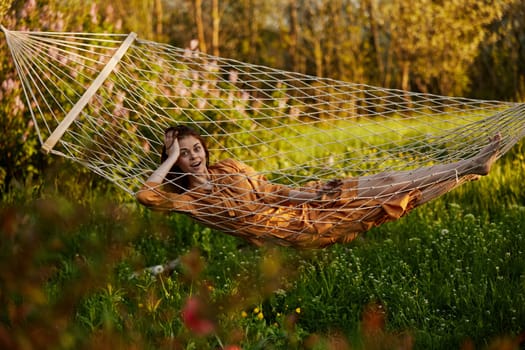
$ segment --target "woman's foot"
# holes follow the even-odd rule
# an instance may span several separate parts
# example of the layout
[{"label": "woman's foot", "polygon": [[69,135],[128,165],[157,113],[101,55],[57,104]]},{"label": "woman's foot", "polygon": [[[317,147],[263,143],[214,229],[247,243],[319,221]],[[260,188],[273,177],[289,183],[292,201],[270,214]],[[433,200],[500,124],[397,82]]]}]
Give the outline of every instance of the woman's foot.
[{"label": "woman's foot", "polygon": [[501,136],[498,132],[494,137],[490,139],[491,143],[484,148],[474,157],[471,160],[472,163],[475,163],[468,173],[472,174],[483,175],[487,175],[490,171],[491,167],[498,157],[501,138]]}]

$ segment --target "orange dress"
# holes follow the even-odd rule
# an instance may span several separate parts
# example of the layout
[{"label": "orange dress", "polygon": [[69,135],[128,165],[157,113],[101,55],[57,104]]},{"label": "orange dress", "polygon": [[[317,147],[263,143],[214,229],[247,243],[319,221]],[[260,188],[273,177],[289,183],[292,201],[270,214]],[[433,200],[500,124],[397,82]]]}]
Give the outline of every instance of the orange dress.
[{"label": "orange dress", "polygon": [[[320,248],[336,243],[345,243],[351,241],[360,233],[380,224],[398,219],[414,207],[421,195],[419,190],[402,193],[383,199],[357,198],[357,178],[344,179],[340,187],[332,193],[323,195],[320,199],[298,204],[291,203],[289,199],[290,187],[269,182],[264,176],[256,173],[252,168],[235,160],[227,159],[209,167],[211,185],[194,188],[181,194],[165,191],[159,183],[147,182],[136,195],[139,202],[153,210],[182,212],[207,225],[247,240],[256,245],[261,245],[265,242],[302,248]],[[313,182],[300,189],[304,191],[315,191],[322,186],[322,182]]]}]

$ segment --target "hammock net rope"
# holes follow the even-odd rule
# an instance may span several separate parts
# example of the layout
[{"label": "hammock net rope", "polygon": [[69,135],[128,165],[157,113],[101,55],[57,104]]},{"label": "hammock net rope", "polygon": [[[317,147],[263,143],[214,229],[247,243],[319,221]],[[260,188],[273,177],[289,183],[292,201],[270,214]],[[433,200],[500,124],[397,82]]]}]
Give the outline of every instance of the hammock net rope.
[{"label": "hammock net rope", "polygon": [[[212,163],[231,158],[239,160],[272,182],[296,188],[307,187],[313,181],[362,176],[393,171],[407,171],[437,164],[451,164],[479,153],[496,133],[500,133],[499,157],[508,150],[525,135],[525,104],[451,97],[382,88],[301,74],[208,55],[191,48],[182,49],[165,44],[139,39],[136,35],[11,31],[2,28],[6,36],[39,139],[45,151],[80,163],[135,196],[152,172],[159,166],[164,130],[172,125],[187,125],[197,130],[207,141]],[[199,220],[234,234],[240,234],[239,222],[221,227],[221,217],[199,218]],[[268,222],[252,223],[270,231]]]}]

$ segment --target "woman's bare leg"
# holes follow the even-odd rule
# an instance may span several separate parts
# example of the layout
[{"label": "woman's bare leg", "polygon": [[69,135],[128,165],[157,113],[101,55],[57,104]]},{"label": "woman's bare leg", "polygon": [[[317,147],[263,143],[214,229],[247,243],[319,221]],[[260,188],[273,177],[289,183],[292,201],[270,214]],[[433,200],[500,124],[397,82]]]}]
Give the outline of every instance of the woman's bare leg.
[{"label": "woman's bare leg", "polygon": [[426,167],[409,171],[391,172],[380,173],[369,176],[360,177],[358,184],[358,197],[369,197],[386,196],[401,191],[408,191],[416,188],[421,189],[425,187],[446,181],[458,182],[460,178],[469,175],[487,175],[498,155],[500,141],[501,137],[498,133],[494,138],[491,139],[491,143],[483,149],[474,157],[453,163]]},{"label": "woman's bare leg", "polygon": [[447,193],[466,182],[477,180],[480,178],[480,175],[471,175],[473,174],[460,177],[457,181],[455,178],[442,181],[431,186],[427,186],[421,189],[421,195],[414,206],[418,206],[428,202],[442,195]]}]

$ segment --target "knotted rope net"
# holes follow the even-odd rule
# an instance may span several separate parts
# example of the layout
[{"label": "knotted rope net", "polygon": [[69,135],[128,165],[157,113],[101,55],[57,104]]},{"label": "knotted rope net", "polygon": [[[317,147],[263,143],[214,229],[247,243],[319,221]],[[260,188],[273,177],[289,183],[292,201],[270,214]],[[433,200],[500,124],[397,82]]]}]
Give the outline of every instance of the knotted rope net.
[{"label": "knotted rope net", "polygon": [[[209,55],[192,48],[182,48],[140,39],[136,35],[9,31],[3,27],[35,126],[44,151],[77,161],[132,195],[138,194],[151,172],[159,166],[164,130],[173,125],[188,125],[195,129],[207,140],[212,164],[231,157],[254,169],[256,176],[263,176],[273,183],[296,188],[308,188],[310,184],[335,178],[363,177],[372,174],[408,171],[437,164],[453,164],[479,153],[490,142],[489,139],[499,133],[499,158],[525,135],[525,104],[443,96],[382,88],[290,72]],[[239,219],[253,214],[253,209],[242,209],[240,204],[234,217],[192,215],[200,221],[236,235],[255,235],[246,226],[255,228],[257,238],[263,240],[264,231],[281,230],[271,236],[292,243],[298,233],[297,227],[287,227],[281,219],[274,224],[263,218],[248,223]],[[342,217],[330,218],[320,212],[340,211],[341,208],[319,205],[321,211],[315,215],[304,214],[304,204],[293,207],[284,201],[272,204],[274,209],[269,215],[276,216],[284,208],[294,211],[303,210],[303,214],[309,216],[311,225],[337,226]],[[361,205],[374,209],[385,203],[365,202]],[[458,176],[446,173],[446,181]],[[327,238],[330,242],[350,239]],[[327,237],[334,231],[331,227],[325,232]]]}]

